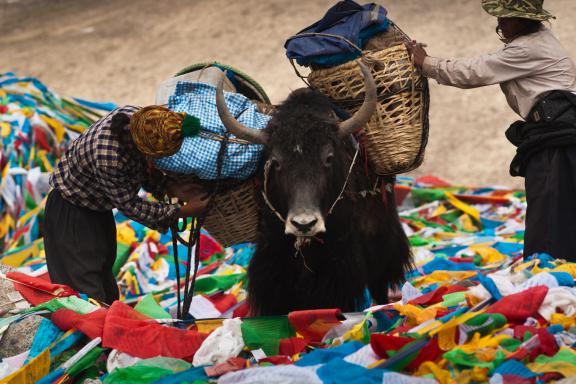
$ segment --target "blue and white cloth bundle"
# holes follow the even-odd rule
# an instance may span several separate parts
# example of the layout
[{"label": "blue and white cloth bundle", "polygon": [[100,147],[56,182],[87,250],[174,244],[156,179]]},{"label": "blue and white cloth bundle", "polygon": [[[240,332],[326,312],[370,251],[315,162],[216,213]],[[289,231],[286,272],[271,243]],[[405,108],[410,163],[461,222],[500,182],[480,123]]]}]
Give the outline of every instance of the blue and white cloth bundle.
[{"label": "blue and white cloth bundle", "polygon": [[[200,119],[202,129],[199,135],[185,138],[179,151],[172,156],[161,158],[155,161],[156,166],[161,170],[175,172],[181,174],[193,174],[202,180],[214,180],[218,178],[217,171],[217,160],[221,144],[226,131],[218,115],[216,104],[216,88],[209,84],[201,83],[179,82],[176,86],[176,91],[169,99],[168,108],[177,112],[185,112]],[[234,135],[230,135],[230,140],[227,145],[220,178],[242,180],[247,179],[255,173],[262,154],[262,145],[254,144],[246,144],[237,142]],[[256,105],[242,94],[225,92],[225,98],[228,108],[240,123],[246,126],[257,129],[265,129],[270,117],[257,111]]]}]

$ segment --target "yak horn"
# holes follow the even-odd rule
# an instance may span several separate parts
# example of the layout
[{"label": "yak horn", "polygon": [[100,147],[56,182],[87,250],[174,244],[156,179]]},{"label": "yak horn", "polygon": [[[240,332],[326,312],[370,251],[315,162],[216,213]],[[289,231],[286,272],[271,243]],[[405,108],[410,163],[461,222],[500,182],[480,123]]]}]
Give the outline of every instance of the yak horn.
[{"label": "yak horn", "polygon": [[365,98],[363,103],[359,110],[349,119],[341,122],[339,125],[339,133],[340,137],[344,137],[355,132],[358,129],[364,126],[370,119],[376,109],[377,95],[376,86],[372,75],[370,71],[360,60],[358,63],[363,75],[365,87]]},{"label": "yak horn", "polygon": [[266,144],[267,140],[267,134],[261,130],[250,128],[238,122],[234,116],[230,112],[226,104],[223,91],[223,84],[226,74],[223,74],[220,80],[219,80],[216,92],[216,103],[219,116],[223,124],[227,130],[238,138],[257,144]]}]

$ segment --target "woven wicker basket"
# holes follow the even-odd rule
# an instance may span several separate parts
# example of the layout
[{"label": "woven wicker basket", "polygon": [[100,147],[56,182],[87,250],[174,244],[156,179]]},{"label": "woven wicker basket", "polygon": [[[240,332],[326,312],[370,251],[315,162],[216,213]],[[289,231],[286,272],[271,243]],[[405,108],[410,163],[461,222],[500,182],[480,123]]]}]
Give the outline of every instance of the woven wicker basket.
[{"label": "woven wicker basket", "polygon": [[[377,85],[378,99],[377,109],[360,136],[360,140],[367,150],[369,159],[376,173],[380,175],[392,175],[407,172],[416,168],[422,163],[428,135],[428,117],[429,97],[427,80],[417,72],[403,43],[408,37],[393,23],[389,31],[376,37],[368,46],[374,50],[363,51],[362,61],[372,67],[372,74]],[[362,104],[364,97],[364,84],[362,75],[357,62],[349,62],[332,68],[312,70],[307,79],[310,85],[327,95],[337,105],[350,114],[354,113]]]},{"label": "woven wicker basket", "polygon": [[258,217],[257,213],[258,209],[258,202],[256,199],[257,188],[254,180],[250,180],[243,183],[237,187],[223,192],[216,196],[214,205],[205,220],[204,225],[205,229],[222,245],[226,247],[236,244],[248,242],[254,242],[256,238]]},{"label": "woven wicker basket", "polygon": [[[259,201],[257,197],[258,190],[254,178],[243,182],[235,180],[222,180],[212,208],[208,213],[204,222],[204,227],[219,243],[225,247],[241,243],[252,242],[256,240]],[[270,113],[270,102],[264,90],[252,79],[240,71],[229,66],[217,63],[202,63],[189,66],[178,73],[180,75],[193,71],[201,70],[211,65],[216,65],[234,72],[238,85],[238,92],[255,101],[261,113]],[[215,181],[200,180],[193,175],[179,175],[174,173],[167,175],[172,179],[183,183],[190,182],[201,184],[209,190],[215,185]],[[201,132],[200,135],[213,140],[222,141],[225,137]],[[242,140],[230,138],[229,141],[248,143]]]}]

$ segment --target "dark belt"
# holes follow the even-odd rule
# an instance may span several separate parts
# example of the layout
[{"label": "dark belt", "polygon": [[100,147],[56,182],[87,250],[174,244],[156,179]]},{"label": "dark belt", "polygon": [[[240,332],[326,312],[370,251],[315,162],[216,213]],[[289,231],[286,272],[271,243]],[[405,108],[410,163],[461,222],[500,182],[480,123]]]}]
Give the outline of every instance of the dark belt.
[{"label": "dark belt", "polygon": [[564,121],[576,124],[576,106],[571,99],[566,96],[567,91],[553,91],[534,105],[526,119],[529,122],[537,123],[541,122]]}]

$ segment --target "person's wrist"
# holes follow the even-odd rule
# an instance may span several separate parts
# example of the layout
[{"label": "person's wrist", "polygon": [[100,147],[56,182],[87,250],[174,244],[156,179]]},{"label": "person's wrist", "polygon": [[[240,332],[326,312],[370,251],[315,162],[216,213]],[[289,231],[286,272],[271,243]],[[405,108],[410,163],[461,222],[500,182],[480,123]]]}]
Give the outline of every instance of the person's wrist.
[{"label": "person's wrist", "polygon": [[419,67],[422,67],[423,66],[426,59],[426,57],[427,57],[429,56],[425,54],[423,55],[419,58],[419,64],[418,62]]}]

